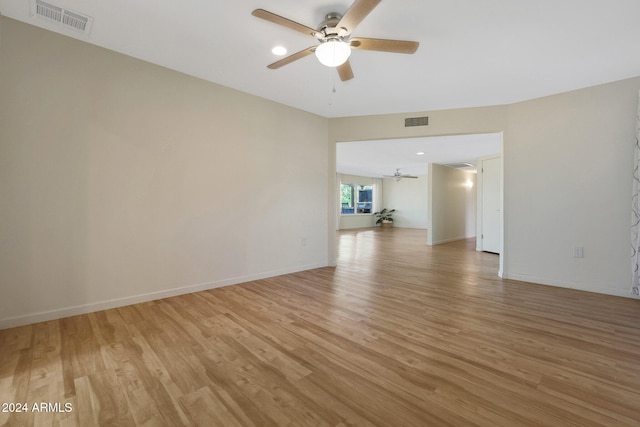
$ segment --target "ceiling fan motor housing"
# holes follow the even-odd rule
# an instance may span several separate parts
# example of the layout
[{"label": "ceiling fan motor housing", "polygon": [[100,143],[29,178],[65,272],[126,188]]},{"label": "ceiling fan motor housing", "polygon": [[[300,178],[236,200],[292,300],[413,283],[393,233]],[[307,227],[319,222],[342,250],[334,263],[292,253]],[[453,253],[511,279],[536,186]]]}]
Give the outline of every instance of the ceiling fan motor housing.
[{"label": "ceiling fan motor housing", "polygon": [[345,28],[338,28],[337,26],[342,18],[342,14],[335,12],[329,12],[325,17],[324,21],[321,22],[318,27],[319,32],[318,36],[318,40],[323,41],[334,40],[338,40],[342,41],[342,38],[347,34],[348,30]]}]

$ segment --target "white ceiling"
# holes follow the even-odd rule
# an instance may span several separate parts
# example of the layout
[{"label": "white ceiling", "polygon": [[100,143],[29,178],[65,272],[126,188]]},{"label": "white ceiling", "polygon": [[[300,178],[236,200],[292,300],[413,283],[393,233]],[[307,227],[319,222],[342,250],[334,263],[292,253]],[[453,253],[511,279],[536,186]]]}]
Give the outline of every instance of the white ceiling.
[{"label": "white ceiling", "polygon": [[0,14],[55,31],[162,66],[327,117],[336,117],[505,104],[640,75],[640,24],[640,0],[482,0],[387,0],[380,3],[354,32],[353,36],[413,40],[421,42],[417,54],[409,55],[354,50],[351,59],[355,79],[341,83],[334,70],[321,66],[314,57],[310,56],[277,70],[269,70],[265,66],[279,59],[270,52],[275,45],[283,45],[292,53],[314,45],[314,39],[252,16],[252,9],[263,8],[314,28],[329,11],[345,12],[352,0],[250,0],[236,1],[204,0],[49,0],[45,1],[94,17],[91,33],[87,36],[62,29],[30,14],[30,0],[0,0]]},{"label": "white ceiling", "polygon": [[[314,28],[328,12],[345,12],[353,0],[254,0],[232,1],[208,0],[48,0],[44,1],[93,17],[93,24],[88,36],[67,29],[31,14],[33,0],[0,0],[0,14],[181,72],[327,117],[337,117],[406,112],[505,104],[640,75],[640,0],[482,0],[383,0],[353,32],[353,36],[410,40],[421,42],[415,55],[354,50],[350,60],[355,76],[353,80],[341,82],[335,70],[322,66],[313,55],[276,70],[266,69],[267,65],[279,59],[270,52],[275,45],[285,46],[291,54],[316,44],[315,39],[251,16],[251,10],[262,8]],[[398,167],[402,173],[427,174],[427,163],[475,162],[477,157],[499,152],[499,135],[468,136],[350,143],[338,145],[337,166],[339,172],[368,176],[391,174]],[[425,156],[415,156],[418,151],[426,152]]]},{"label": "white ceiling", "polygon": [[475,166],[479,157],[501,153],[501,134],[497,133],[487,134],[429,137],[385,140],[350,142],[338,143],[336,148],[337,172],[354,175],[373,177],[381,177],[385,175],[393,175],[396,169],[400,169],[400,173],[414,175],[427,175],[429,163],[446,164],[466,162]]}]

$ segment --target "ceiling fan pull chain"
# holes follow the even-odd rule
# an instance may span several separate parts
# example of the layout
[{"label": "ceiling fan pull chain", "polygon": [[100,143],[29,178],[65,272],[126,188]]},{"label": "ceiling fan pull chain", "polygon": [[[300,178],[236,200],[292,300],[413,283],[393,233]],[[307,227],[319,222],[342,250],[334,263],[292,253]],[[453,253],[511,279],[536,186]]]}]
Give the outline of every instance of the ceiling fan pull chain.
[{"label": "ceiling fan pull chain", "polygon": [[328,69],[330,70],[329,74],[330,78],[330,87],[332,87],[331,93],[330,93],[328,105],[333,105],[333,97],[336,92],[335,79],[335,73],[332,72],[332,69]]}]

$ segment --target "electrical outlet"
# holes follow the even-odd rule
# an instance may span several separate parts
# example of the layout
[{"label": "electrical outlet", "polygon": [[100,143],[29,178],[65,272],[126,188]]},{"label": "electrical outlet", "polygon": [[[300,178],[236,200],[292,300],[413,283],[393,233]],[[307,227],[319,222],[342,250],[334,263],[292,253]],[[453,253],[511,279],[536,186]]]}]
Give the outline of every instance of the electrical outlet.
[{"label": "electrical outlet", "polygon": [[577,258],[583,258],[584,256],[584,248],[582,247],[574,247],[574,257]]}]

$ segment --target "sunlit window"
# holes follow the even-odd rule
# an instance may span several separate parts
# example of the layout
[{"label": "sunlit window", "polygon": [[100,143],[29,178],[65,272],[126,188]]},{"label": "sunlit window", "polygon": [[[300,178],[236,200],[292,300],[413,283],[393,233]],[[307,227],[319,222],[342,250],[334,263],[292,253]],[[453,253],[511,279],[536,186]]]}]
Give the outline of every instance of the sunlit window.
[{"label": "sunlit window", "polygon": [[373,185],[341,184],[341,214],[371,214],[373,210],[372,203],[373,205]]}]

